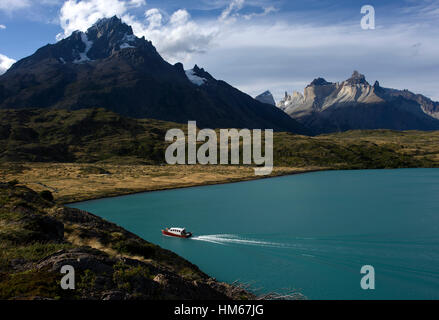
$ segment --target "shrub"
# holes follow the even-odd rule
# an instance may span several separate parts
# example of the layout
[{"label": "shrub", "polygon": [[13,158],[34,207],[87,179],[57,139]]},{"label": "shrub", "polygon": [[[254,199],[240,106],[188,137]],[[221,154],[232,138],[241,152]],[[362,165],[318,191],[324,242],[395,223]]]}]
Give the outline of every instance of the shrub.
[{"label": "shrub", "polygon": [[94,174],[98,175],[103,174],[110,174],[110,172],[100,167],[92,166],[86,166],[88,167],[81,168],[80,172],[82,173],[80,174]]},{"label": "shrub", "polygon": [[129,239],[130,240],[124,240],[117,242],[113,245],[113,248],[117,251],[122,254],[137,255],[147,258],[149,258],[153,256],[155,252],[154,248],[152,245],[146,244],[133,240]]},{"label": "shrub", "polygon": [[4,300],[21,298],[21,299],[37,297],[44,298],[53,298],[59,297],[65,294],[59,285],[60,277],[59,275],[54,273],[29,271],[31,272],[24,272],[16,274],[5,275],[0,283],[0,300]]},{"label": "shrub", "polygon": [[50,191],[46,190],[45,190],[41,192],[40,195],[42,198],[50,202],[53,202],[54,198],[52,193]]},{"label": "shrub", "polygon": [[114,265],[113,281],[119,289],[130,291],[138,289],[142,289],[142,283],[144,284],[145,281],[151,280],[152,277],[148,268],[145,266],[137,265],[139,266],[129,266],[120,261]]},{"label": "shrub", "polygon": [[8,185],[11,186],[15,186],[19,184],[19,181],[16,179],[13,180],[8,182]]}]

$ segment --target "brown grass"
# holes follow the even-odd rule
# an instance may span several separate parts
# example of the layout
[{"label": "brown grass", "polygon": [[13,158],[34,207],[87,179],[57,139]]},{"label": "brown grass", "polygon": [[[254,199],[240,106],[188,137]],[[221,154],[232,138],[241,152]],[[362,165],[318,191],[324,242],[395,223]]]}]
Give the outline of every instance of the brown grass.
[{"label": "brown grass", "polygon": [[[140,192],[163,190],[196,186],[226,183],[250,180],[261,178],[256,176],[252,167],[244,166],[203,166],[199,165],[191,166],[162,166],[101,164],[97,166],[105,170],[110,174],[86,174],[88,168],[95,168],[97,164],[51,163],[23,163],[21,172],[8,170],[4,167],[0,168],[0,181],[11,181],[16,179],[21,183],[38,192],[45,190],[50,190],[58,202],[66,203],[129,194]],[[306,167],[302,168],[286,167],[275,167],[271,176],[279,176],[327,169],[318,167]]]}]

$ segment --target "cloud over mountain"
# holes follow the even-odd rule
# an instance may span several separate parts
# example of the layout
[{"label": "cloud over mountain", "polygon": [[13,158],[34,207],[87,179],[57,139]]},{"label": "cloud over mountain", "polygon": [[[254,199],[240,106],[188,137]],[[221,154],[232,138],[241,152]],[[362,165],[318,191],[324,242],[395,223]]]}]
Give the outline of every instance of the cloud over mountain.
[{"label": "cloud over mountain", "polygon": [[[134,27],[135,34],[151,40],[162,56],[172,63],[181,61],[187,66],[198,64],[205,66],[218,77],[231,82],[253,96],[269,88],[277,100],[281,99],[285,90],[299,89],[306,85],[310,78],[321,76],[333,81],[356,69],[365,70],[371,79],[378,79],[387,86],[401,89],[408,88],[439,101],[438,81],[437,77],[439,46],[436,40],[439,29],[437,22],[439,3],[435,1],[406,1],[402,4],[392,3],[375,5],[377,16],[377,28],[373,31],[365,31],[360,28],[360,5],[352,1],[336,2],[329,9],[326,1],[317,1],[297,3],[285,0],[218,0],[214,1],[200,0],[170,1],[115,0],[1,0],[0,11],[6,17],[4,9],[21,8],[20,14],[30,19],[38,15],[45,16],[38,21],[56,21],[63,29],[58,38],[64,38],[76,29],[85,30],[100,18],[116,15]],[[3,54],[16,57],[21,55],[12,48],[1,48]],[[0,21],[11,29],[16,27],[8,19]],[[54,27],[50,38],[60,31]],[[46,37],[39,44],[48,43]],[[8,37],[7,32],[1,32],[2,36]],[[224,57],[228,57],[227,64],[223,63]],[[38,31],[33,30],[37,40]],[[22,52],[31,53],[28,48]]]},{"label": "cloud over mountain", "polygon": [[132,26],[135,34],[138,36],[143,36],[153,42],[161,54],[170,62],[186,61],[188,57],[195,53],[203,53],[208,49],[216,36],[219,30],[217,26],[207,25],[201,25],[193,20],[187,10],[180,9],[169,15],[157,9],[150,9],[145,12],[145,20],[142,21],[131,15],[127,15],[123,16],[123,20]]},{"label": "cloud over mountain", "polygon": [[8,57],[2,54],[0,54],[0,75],[1,75],[7,71],[16,61],[15,60]]},{"label": "cloud over mountain", "polygon": [[60,24],[64,31],[64,33],[58,35],[57,38],[60,39],[70,36],[75,30],[85,31],[98,20],[104,18],[109,18],[116,15],[121,16],[127,13],[129,9],[134,7],[137,8],[145,4],[145,0],[83,0],[79,1],[75,0],[67,0],[63,5],[61,9],[59,18]]},{"label": "cloud over mountain", "polygon": [[[179,9],[169,13],[158,8],[147,8],[144,0],[69,0],[64,2],[60,12],[59,22],[64,32],[57,35],[58,40],[68,37],[75,30],[85,31],[99,19],[115,16],[121,17],[123,21],[132,26],[135,34],[139,37],[143,36],[154,43],[161,55],[169,61],[174,63],[180,61],[186,62],[194,54],[204,53],[215,45],[215,40],[219,38],[220,33],[228,26],[236,22],[238,17],[242,20],[251,20],[252,18],[265,16],[277,10],[272,6],[262,7],[256,12],[248,12],[242,15],[238,12],[246,5],[245,0],[232,0],[224,7],[219,16],[199,21],[194,21],[187,9]],[[137,12],[145,7],[141,17]]]},{"label": "cloud over mountain", "polygon": [[75,30],[85,31],[99,19],[111,17],[115,15],[121,17],[123,21],[133,26],[134,33],[140,37],[144,36],[155,44],[161,54],[166,58],[172,62],[179,60],[185,60],[186,56],[192,53],[205,51],[213,38],[216,32],[215,28],[210,28],[202,27],[195,22],[187,11],[183,9],[178,10],[169,15],[165,12],[156,8],[149,9],[144,11],[143,20],[130,12],[133,9],[139,9],[145,5],[145,0],[67,0],[61,8],[59,20],[64,32],[58,35],[57,38],[59,40],[68,36]]}]

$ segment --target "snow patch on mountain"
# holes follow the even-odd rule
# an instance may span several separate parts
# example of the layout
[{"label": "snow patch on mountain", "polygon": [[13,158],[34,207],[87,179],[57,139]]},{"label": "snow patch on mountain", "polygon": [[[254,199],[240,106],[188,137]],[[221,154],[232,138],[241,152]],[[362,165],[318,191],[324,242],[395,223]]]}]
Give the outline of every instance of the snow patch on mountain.
[{"label": "snow patch on mountain", "polygon": [[207,79],[200,77],[197,75],[195,73],[193,69],[191,69],[185,71],[186,75],[189,80],[190,81],[194,84],[198,86],[201,86],[206,83]]},{"label": "snow patch on mountain", "polygon": [[122,41],[129,42],[135,42],[137,38],[136,37],[134,34],[125,34],[122,40]]},{"label": "snow patch on mountain", "polygon": [[75,60],[74,63],[81,63],[89,61],[91,61],[89,57],[87,55],[93,45],[93,41],[89,41],[87,34],[81,32],[81,39],[85,46],[85,48],[84,52],[80,52],[79,55],[80,56],[79,59]]},{"label": "snow patch on mountain", "polygon": [[124,43],[120,45],[120,49],[135,48],[135,46],[133,46],[127,43]]},{"label": "snow patch on mountain", "polygon": [[120,46],[121,51],[123,49],[132,48],[136,48],[132,43],[136,41],[136,36],[132,34],[125,34],[121,41],[122,43]]}]

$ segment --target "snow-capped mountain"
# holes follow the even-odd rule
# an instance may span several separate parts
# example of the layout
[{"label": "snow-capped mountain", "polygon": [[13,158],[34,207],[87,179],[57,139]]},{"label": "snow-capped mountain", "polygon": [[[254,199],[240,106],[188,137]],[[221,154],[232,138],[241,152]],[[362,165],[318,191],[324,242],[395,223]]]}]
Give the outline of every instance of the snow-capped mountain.
[{"label": "snow-capped mountain", "polygon": [[284,99],[279,102],[277,106],[291,116],[319,133],[357,129],[384,129],[407,130],[439,130],[439,123],[437,119],[439,114],[439,104],[421,95],[417,95],[405,90],[401,91],[393,89],[382,88],[377,80],[373,86],[366,81],[365,76],[354,70],[353,75],[345,81],[338,83],[331,83],[322,78],[317,78],[304,89],[304,93],[294,92],[290,96],[287,92]]},{"label": "snow-capped mountain", "polygon": [[193,69],[186,70],[185,72],[188,79],[190,81],[194,84],[198,86],[202,86],[206,84],[210,81],[214,80],[214,78],[203,69],[202,68],[200,69],[196,64]]},{"label": "snow-capped mountain", "polygon": [[78,64],[107,58],[124,49],[137,48],[145,52],[150,52],[151,55],[158,55],[154,47],[151,42],[145,40],[145,38],[138,38],[134,35],[131,27],[123,23],[116,17],[100,20],[85,32],[77,31],[73,32],[71,36],[58,42],[54,45],[47,45],[39,49],[35,54],[16,63],[12,68],[17,68],[23,66],[32,64],[40,60],[50,58],[57,59],[61,64],[72,63]]},{"label": "snow-capped mountain", "polygon": [[189,120],[196,120],[200,126],[211,128],[264,128],[301,133],[308,132],[305,128],[276,107],[261,103],[223,81],[218,81],[205,71],[197,66],[190,70],[185,71],[181,63],[171,65],[162,58],[150,41],[135,36],[131,27],[125,24],[117,17],[100,20],[85,32],[76,31],[71,36],[56,43],[47,45],[37,50],[34,54],[15,63],[4,75],[0,76],[0,108],[59,108],[76,109],[96,107],[102,107],[126,116],[138,118],[150,118],[185,123]]},{"label": "snow-capped mountain", "polygon": [[276,106],[276,103],[274,98],[271,92],[269,91],[265,91],[265,92],[261,94],[254,98],[257,100],[263,103],[264,103]]}]

